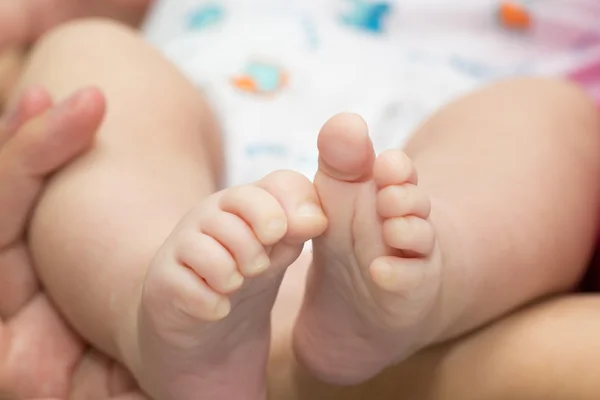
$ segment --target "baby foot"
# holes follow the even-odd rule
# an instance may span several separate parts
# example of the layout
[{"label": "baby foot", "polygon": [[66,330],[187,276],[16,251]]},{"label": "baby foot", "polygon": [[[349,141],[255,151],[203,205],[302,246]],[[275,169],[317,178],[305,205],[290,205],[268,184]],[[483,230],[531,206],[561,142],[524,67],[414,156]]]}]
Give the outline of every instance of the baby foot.
[{"label": "baby foot", "polygon": [[429,221],[430,201],[417,185],[417,175],[409,158],[400,150],[387,151],[376,158],[365,124],[358,116],[345,114],[334,117],[323,127],[318,140],[320,155],[319,167],[314,183],[330,225],[323,235],[313,240],[313,263],[308,279],[305,299],[294,333],[294,347],[300,362],[320,379],[337,384],[355,384],[372,377],[385,368],[401,360],[420,346],[427,336],[433,307],[439,295],[441,262],[433,228]]},{"label": "baby foot", "polygon": [[184,218],[159,251],[148,272],[144,286],[139,315],[141,384],[154,398],[185,400],[198,398],[232,400],[238,399],[253,400],[266,399],[265,376],[270,340],[270,313],[286,268],[299,256],[306,241],[322,233],[327,224],[313,185],[301,175],[285,171],[271,174],[255,184],[231,188],[211,196]]}]

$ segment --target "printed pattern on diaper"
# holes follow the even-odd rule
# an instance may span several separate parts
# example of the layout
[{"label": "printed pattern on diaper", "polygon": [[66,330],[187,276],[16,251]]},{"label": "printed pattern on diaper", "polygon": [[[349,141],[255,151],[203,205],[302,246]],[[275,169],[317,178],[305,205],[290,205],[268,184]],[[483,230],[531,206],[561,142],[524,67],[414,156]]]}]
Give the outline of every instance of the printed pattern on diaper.
[{"label": "printed pattern on diaper", "polygon": [[287,84],[289,79],[287,74],[283,68],[276,65],[263,62],[254,61],[249,63],[244,69],[242,73],[232,78],[232,84],[238,89],[243,92],[254,94],[272,94],[277,92],[284,88]]},{"label": "printed pattern on diaper", "polygon": [[350,9],[344,13],[342,15],[340,19],[342,23],[365,31],[376,33],[380,33],[384,32],[384,23],[386,18],[392,10],[392,5],[388,2],[375,2],[368,0],[346,0]]},{"label": "printed pattern on diaper", "polygon": [[530,12],[525,5],[519,4],[512,1],[501,1],[501,3],[498,7],[498,21],[501,27],[513,31],[526,31],[530,29],[532,25],[532,17]]},{"label": "printed pattern on diaper", "polygon": [[224,18],[226,10],[222,5],[215,3],[210,3],[201,5],[190,13],[187,18],[187,26],[193,30],[200,30],[216,24],[220,22]]},{"label": "printed pattern on diaper", "polygon": [[456,97],[494,79],[515,75],[559,75],[569,77],[600,97],[600,0],[229,0],[159,0],[148,34],[192,80],[206,91],[220,116],[232,156],[230,183],[236,184],[255,179],[276,168],[293,168],[310,176],[317,167],[316,136],[320,125],[332,114],[342,111],[357,111],[367,118],[377,149],[401,145],[416,126],[434,110]]}]

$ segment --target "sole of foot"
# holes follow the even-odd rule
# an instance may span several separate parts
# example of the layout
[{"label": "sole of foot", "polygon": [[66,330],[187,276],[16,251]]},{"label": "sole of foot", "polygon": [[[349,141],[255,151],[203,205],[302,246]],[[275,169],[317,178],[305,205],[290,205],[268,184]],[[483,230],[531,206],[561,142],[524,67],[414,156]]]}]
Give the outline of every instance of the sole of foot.
[{"label": "sole of foot", "polygon": [[429,197],[418,186],[417,174],[409,157],[400,150],[390,150],[376,156],[364,121],[358,115],[342,114],[334,117],[323,126],[319,138],[319,168],[314,182],[329,224],[324,234],[313,240],[313,262],[308,279],[305,298],[294,332],[294,350],[301,364],[319,379],[336,384],[357,384],[374,376],[387,367],[400,361],[419,347],[429,325],[430,315],[440,292],[441,261],[434,228],[429,220],[431,205]]},{"label": "sole of foot", "polygon": [[184,218],[157,254],[147,274],[139,312],[139,338],[142,386],[156,398],[181,400],[196,399],[200,392],[203,398],[230,400],[234,399],[261,400],[266,398],[265,378],[271,333],[270,316],[286,268],[298,258],[305,242],[321,234],[327,225],[314,185],[303,176],[292,172],[280,171],[269,175],[255,184],[230,188],[211,196]]}]

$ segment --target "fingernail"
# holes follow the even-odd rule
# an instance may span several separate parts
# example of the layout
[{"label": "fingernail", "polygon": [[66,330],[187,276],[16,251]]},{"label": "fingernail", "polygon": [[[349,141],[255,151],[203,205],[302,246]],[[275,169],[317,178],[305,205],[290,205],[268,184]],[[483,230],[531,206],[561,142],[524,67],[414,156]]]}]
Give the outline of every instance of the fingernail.
[{"label": "fingernail", "polygon": [[54,114],[61,114],[69,109],[79,102],[83,94],[85,93],[86,89],[82,89],[75,92],[62,101],[56,106],[52,112]]},{"label": "fingernail", "polygon": [[8,133],[13,133],[19,129],[25,124],[43,114],[48,107],[40,107],[50,100],[49,96],[43,88],[36,86],[32,86],[22,92],[18,99],[8,109],[2,121],[3,127]]}]

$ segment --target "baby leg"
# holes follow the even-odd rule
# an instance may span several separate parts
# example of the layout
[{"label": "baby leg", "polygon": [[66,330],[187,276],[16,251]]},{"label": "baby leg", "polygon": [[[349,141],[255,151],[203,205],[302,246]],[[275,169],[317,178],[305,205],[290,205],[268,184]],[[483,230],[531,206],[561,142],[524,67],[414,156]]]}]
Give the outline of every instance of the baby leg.
[{"label": "baby leg", "polygon": [[456,399],[465,400],[496,400],[500,399],[555,400],[571,399],[592,400],[596,399],[600,390],[600,384],[597,378],[600,368],[597,364],[597,355],[600,348],[597,338],[600,333],[600,295],[563,295],[524,308],[464,337],[424,350],[361,385],[343,388],[324,384],[300,369],[296,375],[297,399],[357,400],[364,399],[394,400],[399,399],[438,400]]},{"label": "baby leg", "polygon": [[81,86],[97,85],[107,98],[107,112],[94,147],[84,156],[53,177],[39,203],[30,225],[30,240],[39,275],[64,314],[78,331],[111,356],[119,355],[123,344],[116,334],[135,329],[129,314],[136,312],[127,308],[134,304],[148,265],[154,254],[182,216],[200,200],[216,190],[214,174],[208,153],[219,153],[219,148],[209,149],[207,137],[218,134],[211,112],[194,88],[170,65],[132,33],[112,23],[101,21],[88,21],[63,26],[43,39],[33,52],[29,65],[24,70],[21,85],[40,84],[58,100]]},{"label": "baby leg", "polygon": [[600,201],[600,159],[596,151],[600,146],[600,123],[596,109],[585,95],[566,83],[542,80],[517,80],[497,84],[452,103],[431,118],[415,135],[404,151],[392,150],[375,157],[364,123],[354,116],[338,116],[325,125],[319,138],[320,168],[314,181],[330,223],[326,234],[314,241],[314,259],[304,304],[295,330],[295,346],[299,359],[320,378],[339,383],[357,383],[372,376],[423,347],[457,336],[540,296],[571,289],[580,278],[594,244]]},{"label": "baby leg", "polygon": [[[215,194],[221,157],[218,131],[212,113],[199,93],[178,71],[130,31],[104,21],[86,21],[62,27],[41,41],[24,73],[23,82],[42,84],[59,98],[81,85],[94,84],[104,90],[109,109],[93,150],[50,180],[33,218],[30,231],[31,248],[41,278],[51,297],[78,332],[107,354],[123,362],[132,371],[143,388],[159,399],[194,399],[200,391],[215,399],[235,398],[240,391],[251,400],[264,395],[264,367],[268,353],[270,310],[281,276],[306,241],[324,229],[324,222],[312,184],[295,174],[280,173],[248,186]],[[253,257],[270,255],[266,266],[264,260],[252,270]],[[311,203],[313,207],[296,210],[299,205]]]},{"label": "baby leg", "polygon": [[600,388],[597,377],[600,370],[595,356],[600,350],[597,338],[600,333],[600,298],[596,295],[562,295],[518,311],[468,336],[428,350],[410,359],[406,363],[386,372],[371,387],[378,390],[374,397],[385,399],[394,399],[394,393],[403,393],[408,397],[426,400],[448,399],[477,400],[512,399],[538,399],[551,400],[572,399],[591,400],[597,398]]}]

